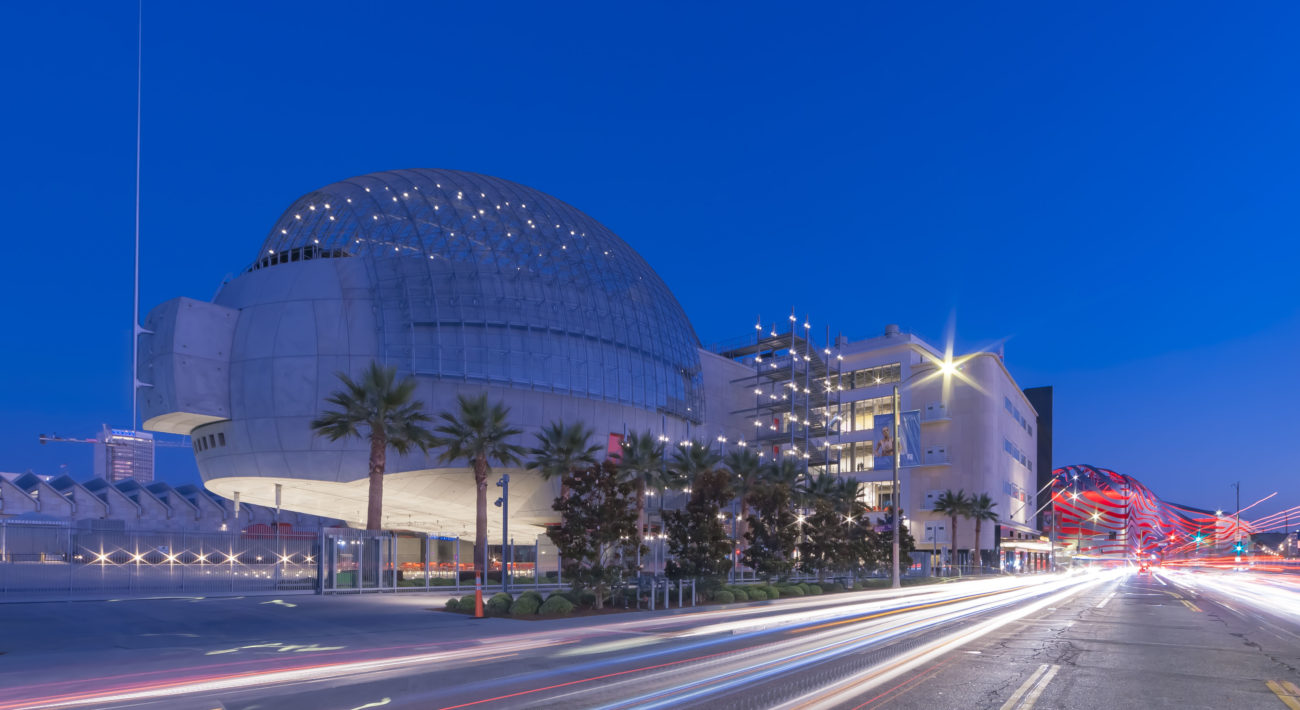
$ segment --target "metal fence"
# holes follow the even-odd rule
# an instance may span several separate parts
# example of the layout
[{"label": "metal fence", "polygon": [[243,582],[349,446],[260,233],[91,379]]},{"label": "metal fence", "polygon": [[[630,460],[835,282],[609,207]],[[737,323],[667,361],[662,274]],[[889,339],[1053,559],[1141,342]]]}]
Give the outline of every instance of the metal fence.
[{"label": "metal fence", "polygon": [[319,576],[321,538],[315,533],[284,533],[250,534],[237,532],[115,531],[85,529],[70,525],[0,521],[0,599],[100,598],[180,594],[273,593],[316,590]]}]

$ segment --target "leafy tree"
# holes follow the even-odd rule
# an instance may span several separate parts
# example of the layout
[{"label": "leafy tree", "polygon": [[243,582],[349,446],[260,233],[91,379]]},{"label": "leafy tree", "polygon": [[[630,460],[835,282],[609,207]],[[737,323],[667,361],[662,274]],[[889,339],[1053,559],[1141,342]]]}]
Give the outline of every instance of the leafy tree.
[{"label": "leafy tree", "polygon": [[[877,519],[875,528],[867,532],[866,559],[875,562],[876,569],[882,571],[892,571],[892,536],[893,508],[887,508],[885,516]],[[900,571],[907,569],[911,564],[911,556],[915,549],[915,541],[906,524],[900,524],[899,545]]]},{"label": "leafy tree", "polygon": [[444,422],[436,427],[433,445],[445,448],[438,458],[443,464],[466,459],[472,469],[476,485],[476,534],[474,552],[476,571],[486,580],[486,570],[482,565],[487,543],[487,478],[492,460],[506,466],[519,463],[525,448],[508,441],[523,432],[507,423],[509,408],[500,402],[489,404],[486,393],[476,397],[458,395],[456,412],[442,412],[437,416]]},{"label": "leafy tree", "polygon": [[665,467],[663,442],[654,437],[649,430],[639,433],[631,432],[624,443],[621,457],[618,466],[622,476],[634,484],[636,495],[635,507],[636,515],[638,540],[643,540],[646,532],[646,494],[649,489],[663,489],[669,487],[670,481]]},{"label": "leafy tree", "polygon": [[967,514],[974,521],[975,539],[974,547],[978,558],[978,564],[982,567],[984,563],[983,551],[980,547],[980,538],[982,523],[986,521],[995,522],[999,519],[999,515],[994,509],[997,505],[986,492],[970,498]]},{"label": "leafy tree", "polygon": [[958,517],[966,515],[971,499],[964,493],[964,489],[954,493],[949,489],[939,495],[933,507],[933,511],[942,515],[948,515],[950,519],[950,551],[949,555],[951,564],[957,565],[955,544],[957,540],[956,527]]},{"label": "leafy tree", "polygon": [[415,447],[426,453],[434,444],[434,438],[424,425],[432,420],[423,412],[424,402],[411,399],[418,382],[411,376],[398,380],[396,367],[383,367],[373,360],[356,382],[343,372],[336,373],[345,388],[330,395],[325,401],[338,409],[324,411],[309,424],[314,433],[334,441],[347,437],[370,438],[368,503],[366,530],[382,529],[383,478],[385,473],[387,448],[391,448],[403,456]]},{"label": "leafy tree", "polygon": [[796,545],[797,533],[795,527],[796,517],[793,511],[790,486],[780,482],[763,482],[756,486],[747,497],[750,511],[747,521],[745,537],[746,545],[741,561],[760,575],[769,578],[787,576],[793,567],[793,555]]},{"label": "leafy tree", "polygon": [[805,532],[804,539],[797,545],[800,552],[799,565],[803,571],[817,575],[819,581],[824,581],[826,573],[837,567],[837,563],[845,561],[845,553],[849,545],[847,518],[836,511],[833,500],[825,498],[816,498],[811,501],[811,513],[806,516],[804,528]]},{"label": "leafy tree", "polygon": [[690,499],[682,510],[670,511],[665,514],[665,526],[669,551],[673,557],[668,563],[666,573],[672,579],[691,577],[704,578],[708,589],[708,582],[715,582],[726,575],[730,564],[727,557],[731,549],[731,541],[720,517],[722,507],[733,498],[729,472],[716,469],[703,469],[696,474],[691,487]]},{"label": "leafy tree", "polygon": [[784,485],[792,492],[798,487],[803,474],[802,462],[788,456],[770,462],[765,466],[762,475],[763,481]]},{"label": "leafy tree", "polygon": [[527,464],[527,469],[538,471],[544,480],[560,479],[561,483],[561,497],[567,497],[567,490],[563,484],[564,477],[577,468],[595,465],[602,447],[589,443],[595,431],[580,422],[567,424],[557,421],[550,424],[536,434],[537,446],[529,450],[530,458]]},{"label": "leafy tree", "polygon": [[635,490],[634,482],[623,479],[616,463],[607,461],[599,465],[576,469],[565,475],[563,482],[570,492],[569,496],[555,498],[552,507],[561,514],[561,525],[548,530],[546,534],[557,547],[564,562],[564,573],[572,581],[574,592],[592,591],[596,599],[596,608],[602,608],[609,591],[630,568],[631,560],[637,549],[637,521],[632,506]]}]

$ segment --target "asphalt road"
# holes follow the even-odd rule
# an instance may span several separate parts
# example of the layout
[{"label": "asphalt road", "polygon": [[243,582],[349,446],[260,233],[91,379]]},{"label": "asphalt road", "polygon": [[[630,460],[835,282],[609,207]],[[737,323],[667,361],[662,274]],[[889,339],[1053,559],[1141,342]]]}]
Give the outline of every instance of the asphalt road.
[{"label": "asphalt road", "polygon": [[1158,572],[1154,574],[1133,574],[1088,590],[1068,602],[1028,616],[908,674],[878,691],[846,697],[840,707],[909,709],[970,708],[1093,710],[1100,708],[1270,708],[1300,710],[1300,618],[1300,578],[1223,572]]},{"label": "asphalt road", "polygon": [[428,596],[144,601],[0,606],[0,710],[31,707],[202,708],[514,708],[845,707],[969,708],[1288,707],[1267,681],[1287,695],[1286,681],[1299,682],[1297,618],[1277,611],[1300,598],[1285,580],[1256,583],[1253,575],[1125,576],[1110,574],[989,579],[942,586],[842,594],[731,607],[532,622],[503,619],[479,621],[431,610],[441,602]]}]

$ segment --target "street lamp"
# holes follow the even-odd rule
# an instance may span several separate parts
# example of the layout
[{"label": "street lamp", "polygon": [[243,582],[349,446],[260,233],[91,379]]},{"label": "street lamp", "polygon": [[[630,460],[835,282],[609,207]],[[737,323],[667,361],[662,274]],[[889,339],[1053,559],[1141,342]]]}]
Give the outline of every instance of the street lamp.
[{"label": "street lamp", "polygon": [[[502,474],[496,485],[502,488],[502,496],[495,501],[495,505],[502,509],[503,528],[502,541],[502,566],[501,575],[503,591],[509,592],[509,580],[507,570],[508,566],[506,554],[509,547],[508,540],[508,498],[509,474]],[[487,567],[485,562],[485,576]],[[511,558],[514,556],[511,549]],[[485,557],[486,555],[486,544],[485,546]]]},{"label": "street lamp", "polygon": [[[891,518],[892,538],[892,571],[891,588],[901,588],[900,548],[901,520],[900,460],[902,439],[900,435],[901,411],[900,386],[922,374],[935,374],[928,371],[912,372],[908,378],[901,380],[893,386],[892,397],[894,444],[892,467],[892,514]],[[931,357],[931,362],[937,365],[938,373],[944,380],[943,392],[946,394],[949,388],[948,381],[951,376],[958,375],[957,368],[958,362],[954,362],[951,357],[951,347],[942,360]]]}]

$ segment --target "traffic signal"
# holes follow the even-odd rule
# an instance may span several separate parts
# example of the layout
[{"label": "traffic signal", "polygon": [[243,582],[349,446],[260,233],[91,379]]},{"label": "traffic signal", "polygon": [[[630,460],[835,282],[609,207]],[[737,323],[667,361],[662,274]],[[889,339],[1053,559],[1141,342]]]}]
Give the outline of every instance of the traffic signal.
[{"label": "traffic signal", "polygon": [[1234,546],[1234,551],[1238,553],[1245,552],[1246,548],[1245,544],[1242,542],[1237,542]]}]

